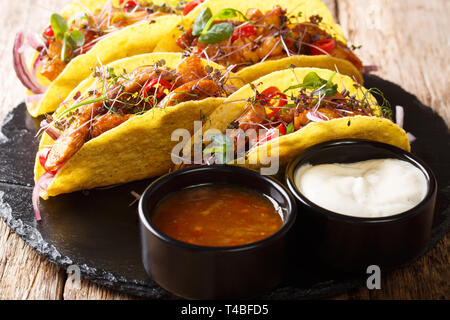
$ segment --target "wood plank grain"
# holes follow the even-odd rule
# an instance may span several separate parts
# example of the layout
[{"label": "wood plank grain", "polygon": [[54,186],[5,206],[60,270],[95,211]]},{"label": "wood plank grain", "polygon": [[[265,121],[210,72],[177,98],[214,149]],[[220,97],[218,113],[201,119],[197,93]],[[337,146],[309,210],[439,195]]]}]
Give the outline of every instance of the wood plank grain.
[{"label": "wood plank grain", "polygon": [[350,43],[363,46],[357,53],[366,65],[377,65],[378,71],[374,73],[387,80],[397,83],[406,90],[416,95],[426,105],[430,106],[444,117],[447,123],[450,123],[450,80],[448,76],[450,65],[449,47],[450,43],[450,21],[447,17],[450,13],[450,2],[445,0],[422,1],[418,0],[391,1],[387,0],[370,0],[362,2],[357,0],[338,0],[338,18]]},{"label": "wood plank grain", "polygon": [[411,265],[406,267],[397,269],[382,275],[381,290],[370,290],[365,287],[352,290],[335,298],[340,300],[371,299],[448,299],[450,296],[450,276],[449,259],[450,235],[448,234],[438,243],[439,244],[423,257],[419,259]]},{"label": "wood plank grain", "polygon": [[27,245],[1,221],[0,224],[0,299],[49,299],[53,300],[62,298],[65,277],[63,272],[58,268],[36,253]]},{"label": "wood plank grain", "polygon": [[[371,0],[362,2],[357,0],[337,0],[337,12],[338,18],[350,43],[363,46],[357,52],[365,64],[378,66],[377,75],[398,84],[408,91],[414,94],[425,104],[437,111],[449,125],[450,119],[449,65],[450,59],[448,53],[450,38],[448,34],[450,23],[448,16],[450,12],[450,2],[443,0],[430,1],[410,0],[399,1],[379,0]],[[361,288],[340,296],[338,299],[441,299],[450,297],[450,283],[449,256],[450,235],[448,235],[429,253],[410,266],[390,272],[383,278],[381,290],[370,290]]]},{"label": "wood plank grain", "polygon": [[69,276],[64,287],[63,299],[68,300],[131,300],[137,299],[136,297],[118,292],[113,290],[108,289],[88,281],[82,279],[79,287]]},{"label": "wood plank grain", "polygon": [[[0,299],[62,299],[65,276],[61,270],[36,253],[27,245],[0,220]],[[50,14],[63,6],[66,1],[50,0],[3,1],[0,13],[0,29],[4,31],[0,33],[0,71],[0,119],[11,109],[24,100],[24,89],[15,74],[12,62],[12,51],[14,36],[20,29],[28,29],[38,31],[48,23]]]}]

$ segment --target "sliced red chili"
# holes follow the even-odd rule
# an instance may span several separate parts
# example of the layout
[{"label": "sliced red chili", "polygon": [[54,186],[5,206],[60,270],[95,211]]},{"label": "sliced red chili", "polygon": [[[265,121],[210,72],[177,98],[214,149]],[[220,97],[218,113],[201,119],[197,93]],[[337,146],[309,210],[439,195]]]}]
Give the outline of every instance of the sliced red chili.
[{"label": "sliced red chili", "polygon": [[273,87],[269,87],[260,93],[259,99],[263,99],[266,100],[266,101],[269,106],[270,111],[266,112],[268,119],[275,118],[277,118],[280,108],[287,104],[287,96],[283,93],[276,87],[272,86]]},{"label": "sliced red chili", "polygon": [[194,54],[198,55],[203,58],[206,58],[206,55],[204,49],[202,49],[199,47],[195,47],[194,52]]},{"label": "sliced red chili", "polygon": [[266,100],[267,104],[271,106],[276,107],[277,109],[287,104],[287,96],[283,93],[276,87],[269,87],[262,92],[261,92],[258,98],[261,100],[262,99]]},{"label": "sliced red chili", "polygon": [[270,97],[277,93],[281,92],[277,87],[273,86],[267,88],[261,92],[258,98],[261,99],[270,99]]},{"label": "sliced red chili", "polygon": [[183,9],[183,15],[187,15],[188,14],[201,3],[205,0],[194,0],[188,3],[187,3]]},{"label": "sliced red chili", "polygon": [[153,79],[145,85],[144,90],[144,95],[146,98],[149,94],[148,93],[151,89],[155,88],[156,90],[156,98],[160,98],[165,95],[164,90],[164,88],[169,89],[169,91],[172,86],[169,82],[163,79]]},{"label": "sliced red chili", "polygon": [[280,135],[285,135],[286,133],[286,129],[284,125],[282,124],[280,124],[277,128],[279,132]]},{"label": "sliced red chili", "polygon": [[329,54],[334,50],[335,46],[335,40],[333,39],[323,39],[312,43],[313,46],[316,46],[314,47],[310,47],[310,54],[313,55],[323,55],[327,53]]},{"label": "sliced red chili", "polygon": [[245,38],[256,34],[256,33],[255,29],[253,25],[245,25],[241,27],[236,27],[233,32],[233,34],[231,40],[232,41],[234,41],[241,37]]},{"label": "sliced red chili", "polygon": [[135,8],[138,4],[135,0],[130,0],[126,2],[125,1],[124,8],[128,11],[130,11]]},{"label": "sliced red chili", "polygon": [[54,175],[58,172],[56,171],[49,171],[47,170],[45,165],[48,158],[50,152],[52,148],[50,147],[45,147],[41,149],[39,153],[39,162],[42,167],[47,172],[53,175]]}]

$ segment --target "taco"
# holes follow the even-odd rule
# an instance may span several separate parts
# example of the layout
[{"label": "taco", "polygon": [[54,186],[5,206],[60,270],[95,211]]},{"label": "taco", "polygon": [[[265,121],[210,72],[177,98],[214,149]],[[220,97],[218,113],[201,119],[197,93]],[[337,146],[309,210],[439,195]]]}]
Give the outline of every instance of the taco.
[{"label": "taco", "polygon": [[196,57],[183,58],[179,53],[160,54],[152,53],[123,59],[106,66],[96,68],[93,74],[78,86],[56,112],[41,123],[43,133],[35,165],[35,202],[39,194],[43,198],[73,191],[128,182],[167,173],[171,166],[171,151],[176,142],[171,141],[171,133],[177,129],[185,129],[192,133],[194,121],[204,119],[235,89],[230,80],[230,74],[220,66]]},{"label": "taco", "polygon": [[210,0],[195,9],[184,21],[183,28],[177,27],[155,47],[155,52],[170,52],[184,51],[188,54],[201,56],[225,66],[233,66],[232,70],[245,84],[271,72],[285,69],[291,66],[327,68],[355,78],[357,82],[362,83],[362,64],[360,60],[348,46],[339,26],[335,24],[327,7],[318,0],[306,1],[282,0],[272,1]]},{"label": "taco", "polygon": [[[226,99],[211,115],[200,132],[196,133],[196,137],[203,136],[203,164],[220,163],[237,163],[252,168],[260,168],[269,163],[272,155],[279,157],[279,164],[283,165],[306,149],[316,144],[330,140],[352,138],[372,140],[390,144],[409,151],[410,146],[406,132],[390,120],[391,110],[388,102],[378,89],[366,89],[347,76],[338,74],[329,70],[314,68],[295,68],[275,72],[259,79],[253,83],[244,86]],[[184,150],[186,159],[190,152],[191,141]],[[377,102],[375,95],[380,97],[381,103]]]},{"label": "taco", "polygon": [[[140,0],[122,1],[124,0],[108,1],[80,0],[68,5],[60,14],[52,14],[48,27],[39,35],[23,31],[18,33],[14,47],[14,67],[19,78],[28,91],[28,96],[26,101],[29,113],[35,116],[55,111],[59,105],[76,86],[91,73],[91,69],[99,62],[106,64],[125,57],[152,52],[159,40],[166,34],[167,30],[172,28],[181,22],[185,2],[171,6],[160,0],[148,1]],[[36,52],[29,66],[27,66],[25,50],[29,46]]]}]

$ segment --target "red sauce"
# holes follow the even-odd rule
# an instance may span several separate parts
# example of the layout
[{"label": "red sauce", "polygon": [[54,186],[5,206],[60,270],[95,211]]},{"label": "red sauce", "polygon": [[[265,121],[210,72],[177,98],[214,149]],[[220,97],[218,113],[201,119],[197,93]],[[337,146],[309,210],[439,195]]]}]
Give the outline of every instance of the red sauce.
[{"label": "red sauce", "polygon": [[159,230],[171,237],[184,242],[205,246],[234,246],[246,244],[258,241],[270,236],[280,229],[283,223],[281,216],[274,204],[269,198],[251,189],[229,185],[205,185],[185,189],[171,194],[163,200],[154,211],[152,218],[153,225]]}]

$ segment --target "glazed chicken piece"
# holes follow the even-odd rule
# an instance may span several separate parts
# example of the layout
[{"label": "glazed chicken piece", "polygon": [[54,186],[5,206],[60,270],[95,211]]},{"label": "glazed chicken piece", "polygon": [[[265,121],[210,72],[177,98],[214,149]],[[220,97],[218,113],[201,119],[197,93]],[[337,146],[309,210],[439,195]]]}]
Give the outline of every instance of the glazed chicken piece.
[{"label": "glazed chicken piece", "polygon": [[[156,73],[152,68],[148,68],[144,69],[140,68],[142,69],[137,69],[129,73],[126,78],[131,80],[122,79],[117,83],[113,86],[112,86],[107,95],[109,99],[115,99],[121,93],[132,93],[140,91],[148,80],[159,76]],[[167,75],[166,73],[162,73],[160,77],[164,79]]]},{"label": "glazed chicken piece", "polygon": [[51,42],[48,51],[48,57],[44,60],[43,60],[40,73],[45,77],[51,81],[54,81],[58,76],[64,69],[66,65],[66,63],[60,59],[60,55],[62,46],[61,42]]},{"label": "glazed chicken piece", "polygon": [[[299,24],[292,29],[292,35],[288,39],[289,46],[292,41],[297,38],[301,38],[303,43],[301,52],[306,54],[309,52],[310,46],[307,44],[310,43],[330,38],[329,34],[325,31],[321,29],[316,25],[303,23]],[[341,42],[336,40],[335,43],[335,48],[331,51],[330,55],[334,57],[346,60],[350,62],[357,68],[359,72],[362,72],[362,63],[360,59],[355,55],[353,51],[348,48],[345,44]]]},{"label": "glazed chicken piece", "polygon": [[[112,14],[109,16],[115,20],[110,19],[105,21],[106,23],[107,21],[109,25],[114,25],[115,27],[122,28],[143,20],[147,18],[149,16],[147,12],[145,11],[140,11],[130,12],[124,13],[120,8],[119,10],[118,8],[114,10],[116,14]],[[156,17],[163,14],[155,14],[155,13],[150,16],[155,17]]]},{"label": "glazed chicken piece", "polygon": [[281,25],[281,16],[285,14],[285,11],[281,7],[277,5],[273,9],[268,11],[264,14],[258,9],[249,9],[246,13],[246,17],[254,23],[255,23],[256,27],[263,27],[264,29],[271,28],[269,29],[275,28],[279,28]]},{"label": "glazed chicken piece", "polygon": [[76,110],[77,115],[74,121],[70,125],[55,142],[52,147],[44,167],[49,171],[56,171],[62,165],[80,149],[89,137],[90,129],[90,121],[99,113],[102,108],[103,102],[98,102],[80,107]]},{"label": "glazed chicken piece", "polygon": [[361,74],[363,70],[363,65],[360,59],[347,47],[343,44],[341,42],[337,41],[336,46],[331,53],[332,56],[338,58],[346,60],[352,63]]},{"label": "glazed chicken piece", "polygon": [[207,76],[207,73],[200,58],[196,56],[190,56],[182,61],[178,67],[177,72],[178,76],[175,80],[174,85],[175,88],[192,81],[195,80],[201,79]]},{"label": "glazed chicken piece", "polygon": [[103,115],[98,117],[94,120],[94,121],[92,125],[92,130],[91,134],[92,138],[94,138],[118,126],[129,119],[134,115],[130,114],[127,114],[123,115],[117,114],[107,113]]},{"label": "glazed chicken piece", "polygon": [[[173,84],[174,76],[172,72],[161,70],[157,71],[153,68],[141,68],[133,71],[122,78],[111,88],[107,94],[108,100],[81,106],[74,111],[74,119],[54,143],[48,156],[45,167],[48,171],[56,171],[71,157],[80,149],[87,140],[94,138],[116,127],[134,116],[134,108],[139,107],[146,110],[154,105],[150,102],[143,100],[141,94],[135,96],[136,91],[141,93],[146,84],[155,79],[163,79]],[[213,96],[220,96],[221,87],[215,82],[206,78],[207,74],[200,59],[196,57],[188,57],[178,67],[179,79],[178,83],[172,85],[171,92],[157,105],[162,106],[171,106],[186,101],[201,99]],[[107,110],[109,108],[116,110],[114,113]]]},{"label": "glazed chicken piece", "polygon": [[170,94],[165,97],[157,106],[163,107],[168,106],[172,106],[179,103],[192,100],[198,100],[210,97],[220,96],[220,89],[219,85],[215,82],[211,80],[207,79],[202,79],[189,82],[177,88]]},{"label": "glazed chicken piece", "polygon": [[245,131],[249,129],[253,129],[257,130],[261,128],[259,125],[266,121],[267,118],[265,108],[262,104],[258,103],[254,104],[256,105],[251,105],[248,109],[241,117],[238,121],[239,123],[239,128]]},{"label": "glazed chicken piece", "polygon": [[[50,171],[55,171],[77,152],[90,137],[91,131],[93,136],[95,137],[115,127],[128,119],[128,115],[121,118],[114,114],[108,114],[98,117],[101,113],[105,111],[103,107],[104,102],[101,101],[79,107],[75,112],[75,119],[55,142],[50,152],[45,165],[46,169]],[[157,74],[151,69],[141,70],[133,71],[127,78],[132,79],[123,81],[114,86],[107,95],[109,99],[114,100],[119,96],[119,99],[126,99],[132,93],[140,90],[147,81]],[[117,108],[123,107],[120,101],[115,101],[111,103]],[[124,109],[128,108],[125,103]],[[126,94],[121,95],[124,91]]]}]

